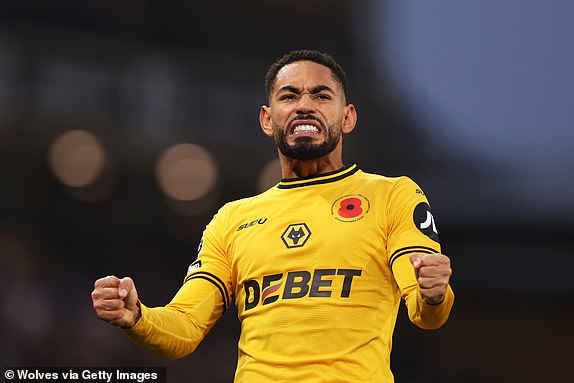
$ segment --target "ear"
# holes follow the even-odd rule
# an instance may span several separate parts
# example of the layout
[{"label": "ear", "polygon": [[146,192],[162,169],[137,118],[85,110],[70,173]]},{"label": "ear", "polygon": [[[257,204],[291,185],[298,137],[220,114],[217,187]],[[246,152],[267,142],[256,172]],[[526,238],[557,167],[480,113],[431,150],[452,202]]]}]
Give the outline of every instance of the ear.
[{"label": "ear", "polygon": [[342,132],[346,134],[347,134],[353,131],[355,127],[357,120],[357,113],[354,105],[352,104],[348,104],[345,108],[345,113],[342,128]]},{"label": "ear", "polygon": [[273,132],[270,113],[270,107],[263,105],[260,110],[259,121],[260,119],[260,124],[261,128],[265,135],[270,136],[268,137],[273,137]]}]

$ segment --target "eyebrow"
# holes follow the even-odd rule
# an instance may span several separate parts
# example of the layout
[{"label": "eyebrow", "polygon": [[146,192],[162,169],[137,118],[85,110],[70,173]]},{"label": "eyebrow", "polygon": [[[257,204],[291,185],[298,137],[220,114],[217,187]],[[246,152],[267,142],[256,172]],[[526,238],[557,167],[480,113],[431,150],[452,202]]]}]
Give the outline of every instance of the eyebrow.
[{"label": "eyebrow", "polygon": [[[335,91],[329,87],[325,85],[318,85],[310,90],[310,94],[315,94],[319,93],[323,91],[327,91],[332,93],[335,94]],[[291,92],[297,94],[301,94],[302,90],[301,89],[294,86],[289,85],[285,85],[278,90],[278,93],[283,92]]]}]

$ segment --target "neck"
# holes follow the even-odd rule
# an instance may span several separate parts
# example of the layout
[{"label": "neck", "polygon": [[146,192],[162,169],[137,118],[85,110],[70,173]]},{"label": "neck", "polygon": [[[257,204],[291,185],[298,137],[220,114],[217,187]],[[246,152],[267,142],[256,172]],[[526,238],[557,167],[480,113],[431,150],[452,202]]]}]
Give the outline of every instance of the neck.
[{"label": "neck", "polygon": [[321,174],[336,171],[344,167],[341,157],[334,159],[327,156],[318,159],[310,160],[298,160],[285,157],[280,155],[280,159],[283,179],[307,177]]}]

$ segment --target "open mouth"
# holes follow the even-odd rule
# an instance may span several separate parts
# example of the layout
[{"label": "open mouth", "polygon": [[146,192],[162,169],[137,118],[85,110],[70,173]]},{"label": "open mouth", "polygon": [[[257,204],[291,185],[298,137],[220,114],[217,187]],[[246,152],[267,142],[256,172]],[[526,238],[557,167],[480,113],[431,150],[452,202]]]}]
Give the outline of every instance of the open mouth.
[{"label": "open mouth", "polygon": [[296,125],[292,131],[293,134],[304,133],[314,133],[318,134],[319,133],[319,129],[316,127],[312,125],[303,124],[305,125]]},{"label": "open mouth", "polygon": [[291,132],[290,130],[290,135],[297,136],[312,136],[320,134],[321,128],[318,122],[306,120],[307,121],[299,121],[292,122]]}]

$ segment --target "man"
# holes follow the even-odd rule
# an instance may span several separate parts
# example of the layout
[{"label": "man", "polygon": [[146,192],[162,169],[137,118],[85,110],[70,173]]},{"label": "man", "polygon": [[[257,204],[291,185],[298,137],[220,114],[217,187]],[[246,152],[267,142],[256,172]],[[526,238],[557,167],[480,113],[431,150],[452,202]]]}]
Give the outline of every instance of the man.
[{"label": "man", "polygon": [[139,301],[133,281],[129,278],[106,277],[96,281],[92,299],[98,317],[124,329],[133,340],[147,350],[169,358],[182,357],[192,352],[229,305],[235,302],[242,328],[238,348],[238,361],[235,382],[393,382],[390,366],[391,340],[401,296],[405,299],[410,320],[423,329],[439,328],[447,319],[455,297],[448,283],[451,273],[449,257],[441,254],[435,223],[427,199],[419,187],[407,177],[393,178],[364,173],[356,165],[344,166],[342,158],[342,136],[353,131],[357,118],[355,107],[346,101],[346,81],[344,71],[330,56],[313,51],[297,51],[287,54],[270,67],[265,81],[270,105],[261,107],[260,124],[264,133],[276,141],[283,179],[275,186],[260,195],[225,204],[206,227],[196,261],[191,264],[183,285],[170,303],[164,307],[149,308]]}]

